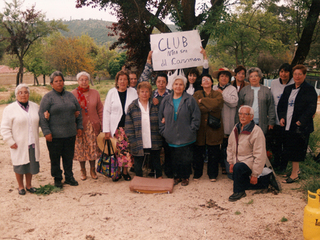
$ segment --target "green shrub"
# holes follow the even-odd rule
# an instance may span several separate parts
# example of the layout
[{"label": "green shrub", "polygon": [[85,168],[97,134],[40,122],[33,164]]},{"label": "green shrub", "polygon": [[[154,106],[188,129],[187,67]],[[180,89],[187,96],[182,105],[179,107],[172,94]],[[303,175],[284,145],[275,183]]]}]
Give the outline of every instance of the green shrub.
[{"label": "green shrub", "polygon": [[34,103],[40,104],[42,97],[41,95],[34,91],[30,91],[29,97],[29,101],[36,102]]}]

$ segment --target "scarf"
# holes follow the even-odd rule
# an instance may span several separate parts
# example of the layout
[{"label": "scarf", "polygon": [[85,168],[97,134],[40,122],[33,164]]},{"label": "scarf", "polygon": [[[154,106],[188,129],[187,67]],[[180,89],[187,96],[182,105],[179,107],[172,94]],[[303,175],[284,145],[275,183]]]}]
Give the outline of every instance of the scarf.
[{"label": "scarf", "polygon": [[228,82],[225,86],[221,87],[219,83],[218,86],[218,88],[222,90],[222,91],[231,84],[229,83]]},{"label": "scarf", "polygon": [[81,88],[80,86],[76,88],[78,94],[78,98],[77,99],[79,103],[81,108],[85,111],[85,115],[88,115],[87,102],[85,97],[83,93],[89,91],[89,86],[86,88]]}]

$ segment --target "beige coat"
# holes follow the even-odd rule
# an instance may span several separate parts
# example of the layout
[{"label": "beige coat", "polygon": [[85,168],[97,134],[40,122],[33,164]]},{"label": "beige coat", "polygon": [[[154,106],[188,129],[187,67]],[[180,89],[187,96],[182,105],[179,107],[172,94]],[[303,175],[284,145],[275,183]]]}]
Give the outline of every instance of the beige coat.
[{"label": "beige coat", "polygon": [[227,160],[229,164],[236,164],[237,160],[246,164],[252,171],[252,176],[257,177],[261,174],[267,159],[266,151],[265,138],[264,134],[259,126],[255,125],[251,132],[241,132],[238,136],[238,150],[237,147],[236,136],[235,131],[238,131],[236,125],[234,128],[229,138],[227,152]]},{"label": "beige coat", "polygon": [[[217,91],[212,90],[208,96],[203,96],[203,90],[198,90],[200,91],[195,92],[193,96],[196,100],[199,106],[201,113],[201,122],[199,130],[197,132],[197,136],[196,145],[200,146],[204,146],[205,144],[213,146],[214,145],[218,145],[222,143],[224,135],[223,124],[221,115],[221,111],[223,107],[223,98],[221,93]],[[221,127],[218,129],[213,129],[207,125],[208,114],[209,112],[213,116],[221,119]],[[199,103],[198,99],[201,99],[201,103]]]}]

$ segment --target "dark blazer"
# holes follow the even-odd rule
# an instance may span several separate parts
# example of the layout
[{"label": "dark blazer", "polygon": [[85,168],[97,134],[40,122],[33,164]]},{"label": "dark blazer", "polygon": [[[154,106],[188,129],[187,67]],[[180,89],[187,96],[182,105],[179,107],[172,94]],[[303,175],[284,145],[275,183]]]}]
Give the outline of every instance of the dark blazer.
[{"label": "dark blazer", "polygon": [[[295,132],[297,129],[296,121],[300,121],[301,123],[300,129],[306,133],[310,133],[314,131],[313,120],[313,116],[316,112],[317,104],[317,94],[315,90],[311,85],[304,81],[300,86],[300,89],[296,97],[294,105],[294,109],[291,123],[289,131]],[[286,120],[287,111],[288,107],[288,100],[291,93],[294,88],[295,90],[295,84],[285,87],[284,91],[279,101],[277,111],[279,118],[279,120],[283,118]]]}]

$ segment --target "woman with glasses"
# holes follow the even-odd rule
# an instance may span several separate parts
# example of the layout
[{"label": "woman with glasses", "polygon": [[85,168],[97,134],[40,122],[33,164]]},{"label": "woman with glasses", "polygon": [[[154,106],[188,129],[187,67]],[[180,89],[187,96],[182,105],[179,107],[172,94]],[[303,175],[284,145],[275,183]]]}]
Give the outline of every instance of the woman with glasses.
[{"label": "woman with glasses", "polygon": [[265,86],[261,85],[262,73],[260,69],[256,67],[252,67],[247,72],[247,78],[249,79],[250,85],[246,86],[240,91],[239,96],[238,108],[243,105],[247,105],[253,108],[254,112],[254,116],[253,120],[255,124],[259,125],[265,135],[269,129],[273,129],[275,122],[275,110],[273,97],[271,92],[269,88]]},{"label": "woman with glasses", "polygon": [[81,108],[81,112],[83,120],[83,134],[76,137],[74,160],[80,161],[81,175],[81,180],[87,180],[85,164],[88,160],[90,164],[90,174],[93,179],[97,179],[98,178],[95,171],[95,160],[99,158],[101,153],[97,145],[96,141],[97,137],[101,131],[103,110],[103,105],[100,99],[99,91],[89,88],[90,75],[84,71],[77,74],[77,79],[79,86],[72,91],[73,95],[77,98]]}]

